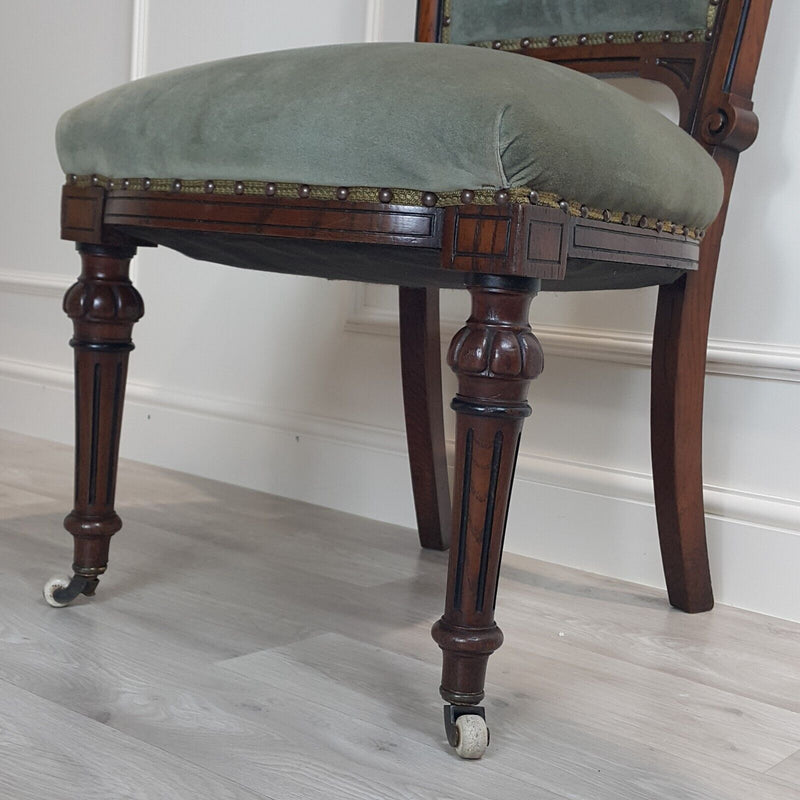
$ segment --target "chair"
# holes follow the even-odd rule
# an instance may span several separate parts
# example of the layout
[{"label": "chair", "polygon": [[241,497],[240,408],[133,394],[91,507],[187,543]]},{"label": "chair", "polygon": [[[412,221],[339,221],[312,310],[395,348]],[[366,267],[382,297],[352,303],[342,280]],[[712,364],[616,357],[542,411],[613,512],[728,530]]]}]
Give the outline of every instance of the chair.
[{"label": "chair", "polygon": [[[418,0],[417,43],[326,47],[249,56],[175,71],[120,87],[65,113],[58,126],[59,157],[68,178],[63,189],[62,238],[77,242],[83,272],[64,298],[64,309],[74,324],[76,391],[75,507],[64,522],[75,543],[73,578],[50,581],[44,596],[57,607],[94,592],[107,565],[110,538],[122,525],[114,509],[117,456],[131,332],[145,308],[127,273],[137,246],[167,246],[195,258],[240,267],[400,285],[403,384],[413,488],[422,546],[446,549],[451,518],[442,419],[437,292],[441,286],[469,289],[472,314],[449,346],[448,363],[458,376],[455,482],[445,611],[432,633],[443,652],[442,694],[448,740],[463,757],[480,757],[489,741],[481,703],[488,657],[503,642],[494,611],[507,511],[529,384],[543,370],[542,350],[528,323],[528,308],[537,291],[659,286],[652,368],[652,453],[658,525],[670,603],[690,613],[713,607],[704,528],[701,463],[703,381],[709,316],[717,259],[738,156],[756,138],[757,122],[750,100],[771,0],[682,0],[670,3],[613,0]],[[616,89],[579,73],[636,75],[665,83],[679,98],[680,128]]]}]

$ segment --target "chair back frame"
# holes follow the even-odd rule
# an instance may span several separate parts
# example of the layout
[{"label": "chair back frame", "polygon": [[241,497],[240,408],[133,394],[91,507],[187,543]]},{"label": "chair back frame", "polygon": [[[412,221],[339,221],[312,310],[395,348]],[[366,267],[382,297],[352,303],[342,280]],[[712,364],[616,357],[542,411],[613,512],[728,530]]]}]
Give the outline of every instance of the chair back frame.
[{"label": "chair back frame", "polygon": [[[673,91],[679,103],[681,127],[696,139],[716,161],[723,175],[724,193],[722,208],[707,232],[700,250],[699,269],[705,273],[702,307],[710,307],[719,251],[739,154],[753,143],[758,133],[758,119],[753,110],[752,93],[763,46],[772,0],[710,0],[716,8],[712,25],[703,37],[684,35],[680,43],[667,31],[659,42],[643,36],[640,41],[618,41],[610,33],[601,44],[594,44],[595,37],[581,36],[559,39],[555,31],[548,47],[525,47],[526,40],[520,40],[518,49],[512,50],[522,56],[539,58],[600,77],[619,76],[640,77],[661,82]],[[417,0],[416,41],[442,42],[448,22],[446,13],[452,0]],[[493,44],[509,50],[508,42],[497,41]]]},{"label": "chair back frame", "polygon": [[[506,42],[496,41],[494,45],[526,56],[535,57],[598,76],[634,76],[660,82],[668,86],[676,95],[680,110],[680,124],[713,154],[721,146],[740,152],[754,142],[758,124],[752,109],[752,91],[772,0],[712,0],[711,5],[717,8],[712,25],[701,40],[692,32],[687,32],[678,42],[671,32],[664,32],[662,41],[648,41],[642,32],[634,32],[641,41],[619,42],[609,32],[602,44],[590,43],[590,37],[581,34],[560,41],[555,31],[548,46],[536,47],[524,46],[531,40],[521,39],[517,49],[510,48]],[[419,0],[417,8],[416,40],[428,42],[442,42],[447,28],[449,0]]]},{"label": "chair back frame", "polygon": [[[660,287],[654,328],[651,379],[651,441],[654,489],[661,551],[670,604],[692,614],[710,609],[714,604],[705,533],[702,464],[702,430],[705,365],[711,306],[721,243],[739,154],[753,143],[758,131],[758,119],[753,111],[752,93],[771,8],[771,0],[717,0],[714,23],[701,41],[685,39],[678,44],[665,35],[661,41],[616,42],[611,36],[602,44],[592,44],[581,36],[569,44],[529,49],[520,41],[519,54],[541,58],[594,75],[629,75],[660,81],[673,90],[680,105],[680,125],[706,149],[721,169],[725,187],[722,209],[701,243],[698,270],[687,272],[674,282]],[[419,0],[416,36],[419,41],[442,42],[446,0]],[[420,416],[417,409],[409,410],[407,417]]]}]

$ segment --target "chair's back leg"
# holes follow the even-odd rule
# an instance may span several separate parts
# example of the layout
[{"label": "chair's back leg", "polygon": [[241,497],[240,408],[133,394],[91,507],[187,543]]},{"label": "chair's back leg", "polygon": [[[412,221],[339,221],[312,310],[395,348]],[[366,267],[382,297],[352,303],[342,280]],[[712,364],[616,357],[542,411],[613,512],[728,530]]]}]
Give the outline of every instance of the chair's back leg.
[{"label": "chair's back leg", "polygon": [[439,326],[438,289],[400,287],[399,294],[402,377],[407,438],[414,499],[420,542],[423,547],[438,550],[447,549],[449,541],[450,511],[450,499],[443,422],[440,333]]},{"label": "chair's back leg", "polygon": [[714,604],[708,558],[705,527],[702,468],[702,427],[705,365],[710,313],[722,226],[721,222],[711,228],[701,248],[700,270],[687,274],[675,283],[660,287],[653,342],[651,392],[651,440],[655,501],[662,557],[670,604],[689,613],[708,611]]}]

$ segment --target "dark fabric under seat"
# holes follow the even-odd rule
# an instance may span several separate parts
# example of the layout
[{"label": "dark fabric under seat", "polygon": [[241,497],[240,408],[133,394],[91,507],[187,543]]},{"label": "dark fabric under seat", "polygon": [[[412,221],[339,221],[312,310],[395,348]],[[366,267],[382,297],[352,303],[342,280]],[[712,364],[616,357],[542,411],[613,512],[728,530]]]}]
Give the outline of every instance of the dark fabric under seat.
[{"label": "dark fabric under seat", "polygon": [[[239,268],[320,277],[332,280],[347,280],[418,287],[462,288],[472,280],[471,273],[442,269],[440,250],[434,249],[368,244],[317,241],[231,234],[136,227],[123,228],[138,239],[167,247],[195,259]],[[566,276],[563,280],[542,280],[541,291],[580,291],[606,289],[631,289],[674,282],[684,274],[682,270],[667,268],[582,260],[568,261]]]}]

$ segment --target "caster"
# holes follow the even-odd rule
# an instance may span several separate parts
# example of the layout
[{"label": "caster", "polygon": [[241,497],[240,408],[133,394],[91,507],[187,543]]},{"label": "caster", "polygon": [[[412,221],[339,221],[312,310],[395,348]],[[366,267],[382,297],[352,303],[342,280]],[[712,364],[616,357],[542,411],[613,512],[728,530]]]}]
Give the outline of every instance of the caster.
[{"label": "caster", "polygon": [[466,759],[479,759],[484,755],[489,743],[489,731],[486,724],[484,708],[477,706],[459,706],[449,705],[444,707],[445,727],[449,743],[453,746],[460,757]]},{"label": "caster", "polygon": [[458,732],[458,741],[455,747],[457,755],[465,759],[480,759],[484,754],[487,748],[489,739],[488,729],[484,718],[478,715],[467,714],[457,717],[456,728]]},{"label": "caster", "polygon": [[68,605],[73,598],[62,600],[57,600],[54,593],[58,592],[60,598],[64,591],[68,589],[70,582],[69,578],[60,576],[54,576],[43,586],[43,594],[44,598],[49,605],[53,607],[64,607]]},{"label": "caster", "polygon": [[75,574],[72,579],[62,576],[55,576],[48,581],[43,588],[43,597],[50,606],[58,608],[67,606],[81,593],[89,596],[93,595],[98,583],[98,578],[89,578]]}]

